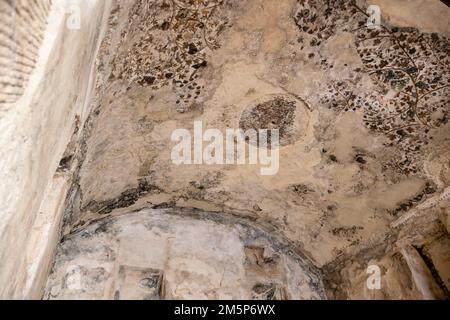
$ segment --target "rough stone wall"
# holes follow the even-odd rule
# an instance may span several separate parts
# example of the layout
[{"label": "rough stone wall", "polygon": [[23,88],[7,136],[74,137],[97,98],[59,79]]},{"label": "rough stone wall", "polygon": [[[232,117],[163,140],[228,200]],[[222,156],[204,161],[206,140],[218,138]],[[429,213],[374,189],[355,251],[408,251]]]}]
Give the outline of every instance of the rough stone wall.
[{"label": "rough stone wall", "polygon": [[[325,285],[329,299],[449,299],[450,280],[449,275],[450,267],[450,255],[448,219],[450,203],[443,201],[435,208],[427,209],[422,216],[418,216],[404,224],[392,228],[389,233],[368,245],[361,250],[346,253],[322,268]],[[367,272],[368,266],[378,266],[380,273],[380,289],[370,290],[366,284],[369,276]]]},{"label": "rough stone wall", "polygon": [[15,102],[22,96],[30,76],[33,71],[39,56],[39,52],[43,39],[52,2],[52,0],[1,0],[0,5],[0,83],[0,113],[9,105]]},{"label": "rough stone wall", "polygon": [[[384,28],[378,32],[367,28],[366,1],[275,0],[227,1],[143,1],[117,2],[110,20],[110,29],[103,44],[93,112],[73,162],[76,183],[71,188],[63,231],[70,239],[96,221],[149,208],[196,209],[244,218],[266,225],[290,240],[293,248],[304,255],[327,276],[328,297],[401,298],[426,298],[440,277],[445,278],[449,263],[437,260],[427,264],[419,250],[435,252],[446,243],[446,230],[439,227],[441,237],[435,240],[432,226],[438,226],[435,209],[448,210],[449,163],[448,82],[449,43],[445,27],[450,16],[445,5],[436,1],[423,7],[423,18],[411,27],[411,20],[402,19],[402,10],[389,11],[391,1],[377,1],[382,9]],[[176,166],[170,161],[171,133],[178,128],[192,128],[193,121],[200,121],[208,128],[265,128],[269,125],[281,125],[280,172],[275,176],[261,176],[256,166]],[[366,269],[372,260],[390,270],[382,275],[394,285],[377,292],[365,292]],[[50,286],[63,287],[64,269],[57,262]],[[405,220],[414,229],[423,231],[416,240],[401,236]],[[74,252],[59,250],[59,262],[67,255],[72,260]],[[404,279],[411,290],[398,290]],[[431,214],[432,221],[423,221],[419,218]],[[423,22],[436,21],[433,25]]]},{"label": "rough stone wall", "polygon": [[[45,298],[261,298],[265,299],[366,298],[448,298],[449,171],[449,41],[447,32],[450,15],[441,2],[421,6],[422,19],[405,19],[421,1],[401,1],[408,8],[397,11],[390,0],[375,1],[382,7],[383,30],[367,30],[366,1],[274,0],[136,0],[132,1],[76,0],[82,10],[81,30],[67,30],[64,26],[65,13],[51,8],[46,31],[26,32],[20,21],[16,40],[0,32],[2,42],[33,49],[15,56],[18,62],[11,62],[12,73],[2,87],[0,105],[0,176],[0,298],[40,298],[60,235],[63,210],[63,234],[46,288]],[[190,127],[198,119],[208,128],[265,128],[270,125],[282,126],[281,168],[276,176],[262,177],[253,166],[175,166],[170,160],[172,130]],[[366,271],[369,264],[381,266],[383,290],[367,291]],[[2,1],[3,16],[15,3],[25,20],[41,13],[30,8],[40,2]],[[101,47],[103,18],[110,3],[114,6]],[[94,99],[89,100],[95,83]]]}]

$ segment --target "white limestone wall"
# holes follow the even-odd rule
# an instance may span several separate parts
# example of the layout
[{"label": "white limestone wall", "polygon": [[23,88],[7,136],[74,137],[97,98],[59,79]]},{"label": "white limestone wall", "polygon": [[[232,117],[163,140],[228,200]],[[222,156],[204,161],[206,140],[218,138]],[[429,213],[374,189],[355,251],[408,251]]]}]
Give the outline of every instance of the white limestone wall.
[{"label": "white limestone wall", "polygon": [[[111,1],[107,0],[54,0],[49,10],[48,21],[40,43],[36,61],[24,85],[23,92],[17,95],[17,99],[10,99],[8,106],[0,109],[0,178],[0,298],[38,298],[54,248],[50,241],[58,240],[59,224],[65,193],[60,191],[67,187],[67,182],[61,182],[60,177],[53,179],[60,160],[73,133],[77,119],[85,119],[89,111],[87,102],[91,87],[96,54],[99,46]],[[31,35],[35,29],[32,24],[20,23],[20,15],[14,22],[26,28]],[[46,190],[60,196],[52,198],[45,194]],[[1,0],[2,6],[15,0]],[[41,245],[37,251],[35,245],[40,241]],[[80,20],[79,29],[77,25],[78,16]],[[5,44],[0,41],[0,48]]]}]

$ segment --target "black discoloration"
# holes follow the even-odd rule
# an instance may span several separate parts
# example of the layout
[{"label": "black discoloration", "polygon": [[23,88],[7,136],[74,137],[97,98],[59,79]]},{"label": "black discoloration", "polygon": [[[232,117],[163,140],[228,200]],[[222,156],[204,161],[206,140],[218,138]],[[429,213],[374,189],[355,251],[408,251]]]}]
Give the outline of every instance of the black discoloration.
[{"label": "black discoloration", "polygon": [[403,212],[406,212],[424,200],[427,196],[432,194],[436,192],[436,187],[434,186],[430,183],[426,183],[423,189],[416,195],[412,198],[405,201],[399,204],[394,210],[390,211],[391,214],[395,216]]},{"label": "black discoloration", "polygon": [[149,184],[146,179],[141,179],[137,188],[129,189],[125,191],[117,198],[101,202],[92,201],[82,210],[89,210],[96,213],[101,214],[109,214],[115,209],[128,207],[136,203],[139,198],[144,195],[152,192],[155,193],[159,193],[163,191],[159,187]]}]

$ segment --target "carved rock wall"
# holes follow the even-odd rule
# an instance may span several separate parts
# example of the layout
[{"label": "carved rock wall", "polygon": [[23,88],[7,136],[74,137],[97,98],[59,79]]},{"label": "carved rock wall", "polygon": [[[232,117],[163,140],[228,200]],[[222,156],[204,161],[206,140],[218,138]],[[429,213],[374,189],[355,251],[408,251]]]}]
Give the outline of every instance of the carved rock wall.
[{"label": "carved rock wall", "polygon": [[[399,10],[390,11],[387,1],[377,1],[382,10],[383,28],[376,30],[367,29],[366,1],[274,0],[237,1],[142,1],[116,2],[110,20],[109,31],[102,45],[94,111],[75,159],[76,184],[71,190],[62,233],[71,239],[97,221],[147,208],[196,209],[249,219],[280,233],[320,271],[325,280],[328,297],[363,298],[425,298],[440,273],[445,279],[445,263],[436,261],[436,271],[417,250],[433,243],[445,244],[446,232],[437,240],[432,230],[437,224],[437,207],[445,204],[447,180],[442,177],[447,170],[448,132],[448,75],[449,43],[443,27],[450,14],[442,2],[421,11],[425,17],[411,28],[405,27]],[[191,129],[194,121],[202,121],[205,128],[261,129],[278,125],[281,131],[280,170],[275,176],[261,176],[258,166],[174,165],[170,159],[172,131],[182,128]],[[368,291],[365,283],[367,266],[372,262],[390,271],[382,273],[384,290]],[[54,297],[76,294],[64,288],[65,265],[56,263],[49,290],[55,290]],[[410,230],[423,230],[422,240],[405,240],[401,234],[405,227],[402,219],[409,220]],[[60,249],[58,262],[66,255],[79,263],[78,249],[82,246],[76,241],[75,251]],[[434,220],[421,223],[416,218],[430,213]],[[119,264],[117,273],[109,278],[126,276],[127,272]],[[207,284],[196,292],[207,292],[215,285]],[[440,7],[440,20],[435,19],[434,7]],[[436,20],[435,27],[423,21]],[[165,270],[149,267],[162,275]],[[420,211],[411,218],[413,208]],[[241,297],[248,297],[249,292],[244,290]],[[408,290],[399,287],[411,283]],[[90,292],[85,286],[80,292]]]},{"label": "carved rock wall", "polygon": [[[376,0],[381,9],[383,25],[378,31],[366,27],[368,1],[326,0],[141,0],[113,1],[73,0],[80,10],[81,29],[67,29],[67,1],[4,1],[0,1],[0,70],[0,116],[0,177],[0,298],[40,298],[53,299],[97,298],[101,299],[230,298],[279,299],[372,298],[397,299],[441,299],[449,297],[449,141],[450,47],[447,33],[450,10],[439,2],[403,1],[401,10],[391,0]],[[281,137],[279,172],[273,176],[262,176],[259,165],[175,165],[171,160],[171,132],[181,128],[191,129],[194,121],[202,121],[205,129],[262,129],[279,126]],[[367,266],[376,265],[381,271],[381,290],[367,288]],[[420,20],[410,17],[420,7]]]}]

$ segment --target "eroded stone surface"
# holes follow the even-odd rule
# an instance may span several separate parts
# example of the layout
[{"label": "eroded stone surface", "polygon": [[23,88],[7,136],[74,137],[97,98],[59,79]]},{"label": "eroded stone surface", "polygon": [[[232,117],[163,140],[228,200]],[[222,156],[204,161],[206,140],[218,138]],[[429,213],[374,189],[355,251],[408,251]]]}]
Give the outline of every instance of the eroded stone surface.
[{"label": "eroded stone surface", "polygon": [[46,291],[45,298],[50,299],[265,299],[320,299],[325,297],[319,271],[305,258],[292,251],[288,244],[282,242],[260,228],[247,221],[211,213],[201,213],[190,210],[152,210],[148,209],[95,223],[81,231],[66,237],[60,245]]},{"label": "eroded stone surface", "polygon": [[[449,42],[440,25],[431,31],[428,23],[417,21],[410,28],[399,22],[401,12],[383,12],[384,26],[379,30],[367,29],[366,2],[305,0],[205,1],[141,1],[117,2],[110,18],[110,31],[102,45],[94,111],[85,129],[76,186],[65,218],[64,233],[76,238],[95,220],[121,215],[124,222],[129,212],[147,207],[195,208],[228,216],[246,217],[267,225],[291,241],[291,246],[324,272],[329,297],[350,298],[423,298],[403,261],[398,255],[404,246],[413,243],[415,250],[423,248],[438,269],[431,275],[446,274],[448,263],[436,258],[435,252],[446,240],[446,232],[437,216],[448,216],[448,156]],[[192,129],[194,121],[202,121],[204,128],[226,129],[278,127],[282,133],[279,173],[274,176],[260,176],[259,166],[243,165],[238,166],[206,165],[175,166],[170,159],[172,131],[181,128]],[[101,286],[88,283],[83,287],[87,296],[114,297],[114,283],[122,283],[127,293],[154,296],[162,287],[128,288],[129,279],[139,275],[165,273],[170,267],[155,267],[151,263],[121,268],[122,273],[98,270],[101,263],[97,261],[86,270],[80,267],[77,272],[90,279],[110,274]],[[208,297],[209,288],[217,285],[218,274],[203,262],[187,263],[181,253],[170,255],[178,268],[187,268],[186,277],[173,274],[165,279],[175,287],[180,283],[180,293],[171,287],[167,296],[189,298],[188,287],[194,287],[195,296]],[[293,297],[294,290],[263,281],[241,286],[235,296],[256,298]],[[52,292],[53,287],[64,287],[64,255],[78,261],[86,255],[77,248],[65,251],[63,241],[49,286],[49,297],[72,296],[71,290]],[[366,268],[373,262],[383,268],[383,290],[374,292],[365,287]],[[265,261],[260,249],[247,249],[254,261]],[[416,209],[411,220],[396,224],[400,218]],[[240,254],[234,256],[234,267],[241,268]],[[219,296],[224,297],[231,293],[219,285]],[[192,268],[205,272],[190,279]],[[447,9],[439,12],[444,22],[450,14]],[[208,279],[210,284],[200,287],[200,279]],[[235,241],[233,249],[240,252],[242,245]],[[168,256],[165,246],[154,246]],[[435,240],[436,230],[442,237]]]}]

